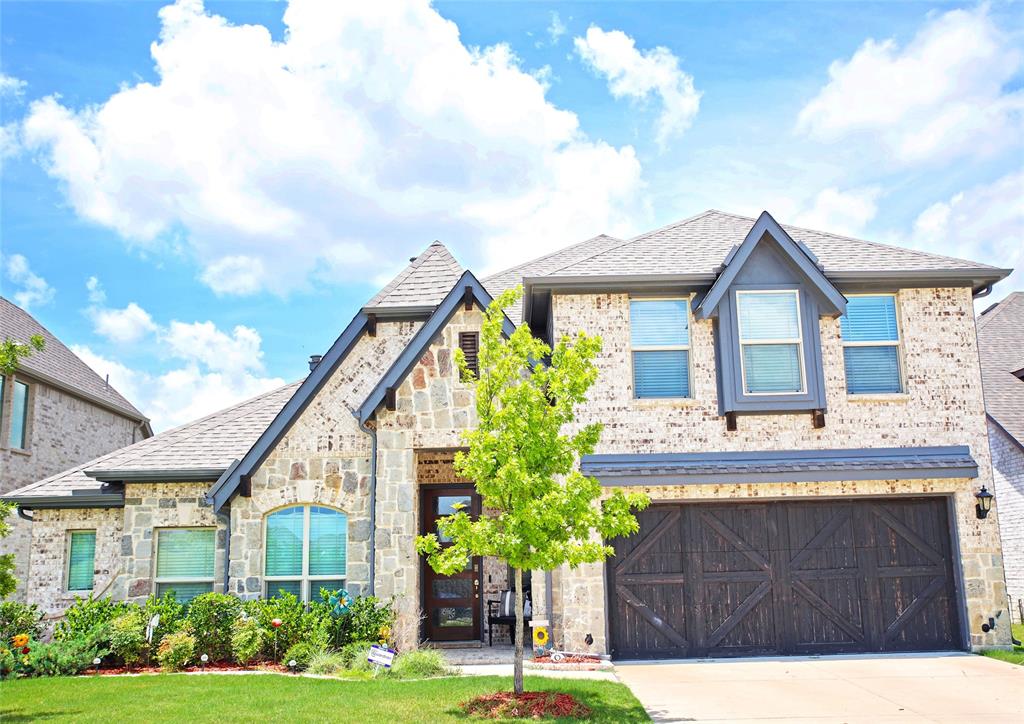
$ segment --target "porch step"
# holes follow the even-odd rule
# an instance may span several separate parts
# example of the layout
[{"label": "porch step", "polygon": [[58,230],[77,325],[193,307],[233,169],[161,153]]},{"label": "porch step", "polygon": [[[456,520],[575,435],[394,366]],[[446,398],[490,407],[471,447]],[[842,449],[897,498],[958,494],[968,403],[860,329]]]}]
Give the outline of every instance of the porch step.
[{"label": "porch step", "polygon": [[442,649],[478,649],[483,647],[483,642],[479,641],[446,641],[442,642],[432,641],[428,641],[423,644],[429,648]]}]

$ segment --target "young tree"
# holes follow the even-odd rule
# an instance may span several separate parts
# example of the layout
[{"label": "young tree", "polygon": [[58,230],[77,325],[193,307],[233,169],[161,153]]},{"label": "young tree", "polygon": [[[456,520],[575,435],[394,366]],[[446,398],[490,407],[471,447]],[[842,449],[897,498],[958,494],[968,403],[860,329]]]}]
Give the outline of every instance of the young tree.
[{"label": "young tree", "polygon": [[475,386],[478,427],[463,433],[469,452],[456,454],[455,470],[475,483],[485,511],[475,520],[464,510],[438,520],[438,528],[451,542],[443,547],[434,533],[416,538],[417,551],[427,555],[429,564],[442,575],[463,570],[472,556],[492,556],[504,560],[514,569],[516,608],[514,693],[523,693],[523,570],[552,570],[564,564],[571,566],[602,561],[613,552],[606,540],[639,530],[632,509],[643,509],[649,502],[645,495],[617,490],[602,500],[600,483],[576,470],[576,460],[594,450],[603,426],[597,422],[566,432],[575,419],[575,406],[583,403],[598,374],[594,361],[602,340],[579,332],[574,339],[563,337],[553,349],[532,335],[524,323],[505,341],[502,332],[503,311],[523,294],[520,288],[509,290],[492,302],[485,314],[478,357],[479,378],[474,380],[459,349],[454,352],[463,378]]}]

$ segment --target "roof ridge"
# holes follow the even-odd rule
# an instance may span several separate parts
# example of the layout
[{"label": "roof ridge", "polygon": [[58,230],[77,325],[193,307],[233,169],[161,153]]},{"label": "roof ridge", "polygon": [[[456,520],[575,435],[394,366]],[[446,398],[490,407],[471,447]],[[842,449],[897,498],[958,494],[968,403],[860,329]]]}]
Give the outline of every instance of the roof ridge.
[{"label": "roof ridge", "polygon": [[447,264],[450,270],[454,272],[461,272],[462,268],[458,261],[444,243],[435,239],[418,255],[410,259],[409,263],[387,284],[382,287],[363,307],[374,307],[382,302],[400,287],[429,260],[440,255],[444,257],[443,261]]},{"label": "roof ridge", "polygon": [[1019,297],[1024,297],[1024,292],[1020,291],[1011,291],[1005,298],[986,309],[977,318],[977,325],[979,329],[989,324],[991,320],[998,316],[1010,306],[1010,303],[1015,301]]},{"label": "roof ridge", "polygon": [[511,273],[524,267],[530,266],[555,256],[576,248],[600,238],[605,237],[615,240],[618,238],[602,232],[586,239],[552,251],[540,256],[521,263],[487,276],[480,282],[485,284],[489,281],[503,275]]}]

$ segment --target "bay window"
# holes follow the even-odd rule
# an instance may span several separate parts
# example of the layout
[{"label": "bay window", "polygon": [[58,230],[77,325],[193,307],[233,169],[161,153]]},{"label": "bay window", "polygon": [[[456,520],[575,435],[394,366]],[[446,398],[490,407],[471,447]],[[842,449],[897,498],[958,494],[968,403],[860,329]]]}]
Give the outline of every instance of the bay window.
[{"label": "bay window", "polygon": [[800,313],[799,290],[758,291],[738,291],[736,295],[738,310],[737,318],[743,393],[747,395],[775,395],[803,393],[806,387]]}]

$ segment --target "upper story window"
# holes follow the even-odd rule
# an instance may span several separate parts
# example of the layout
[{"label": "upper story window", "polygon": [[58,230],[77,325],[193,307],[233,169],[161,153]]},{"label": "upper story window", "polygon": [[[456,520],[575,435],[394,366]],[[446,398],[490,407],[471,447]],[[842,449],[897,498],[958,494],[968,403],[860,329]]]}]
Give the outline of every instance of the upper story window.
[{"label": "upper story window", "polygon": [[270,598],[287,591],[303,601],[315,600],[321,588],[335,590],[344,587],[347,568],[347,517],[344,513],[327,507],[306,505],[281,509],[267,516],[265,530],[265,569],[266,593]]},{"label": "upper story window", "polygon": [[185,603],[199,595],[213,591],[214,578],[216,530],[212,528],[166,528],[156,530],[156,593],[159,597],[172,590],[177,602]]},{"label": "upper story window", "polygon": [[28,424],[29,390],[28,384],[14,379],[11,391],[11,413],[9,425],[8,442],[10,447],[20,449],[28,449]]},{"label": "upper story window", "polygon": [[66,580],[67,590],[72,592],[91,591],[93,587],[95,564],[96,530],[80,530],[69,532]]},{"label": "upper story window", "polygon": [[775,395],[804,393],[806,385],[798,290],[738,291],[736,296],[738,308],[738,331],[743,392],[748,395]]},{"label": "upper story window", "polygon": [[872,295],[854,295],[849,297],[845,314],[840,318],[847,392],[852,395],[861,394],[886,394],[903,392],[900,352],[900,333],[897,319],[895,295],[888,294]]},{"label": "upper story window", "polygon": [[691,396],[690,375],[689,301],[685,299],[632,299],[630,303],[630,323],[635,397],[640,398],[685,398]]}]

